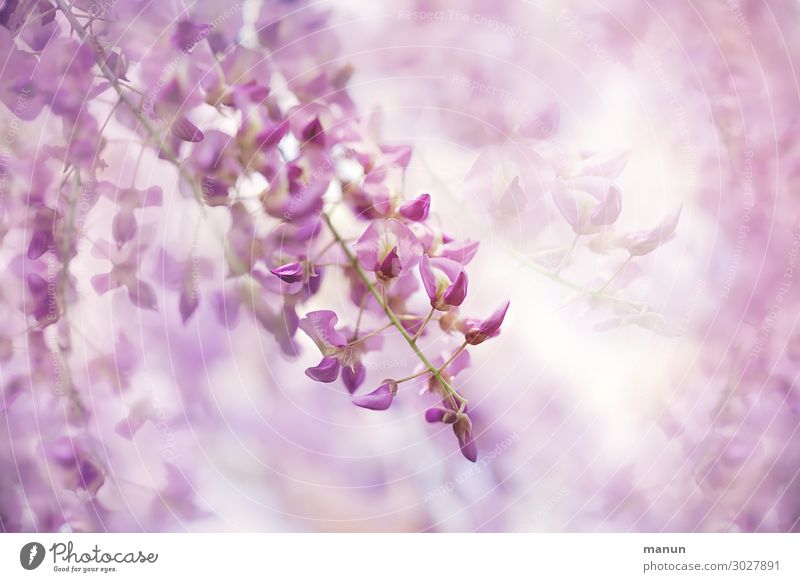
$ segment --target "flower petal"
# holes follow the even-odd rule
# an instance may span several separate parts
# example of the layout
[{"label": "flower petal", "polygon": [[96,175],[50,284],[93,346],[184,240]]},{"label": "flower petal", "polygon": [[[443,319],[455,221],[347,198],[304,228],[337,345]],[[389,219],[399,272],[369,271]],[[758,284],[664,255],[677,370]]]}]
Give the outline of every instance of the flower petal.
[{"label": "flower petal", "polygon": [[195,125],[185,117],[181,117],[171,124],[170,130],[171,134],[179,140],[192,143],[201,142],[205,137],[202,131]]},{"label": "flower petal", "polygon": [[366,375],[366,369],[362,363],[358,362],[352,366],[346,366],[342,368],[341,376],[344,383],[350,394],[353,394],[364,382]]},{"label": "flower petal", "polygon": [[303,265],[299,262],[292,262],[270,270],[270,272],[286,283],[294,283],[302,280],[304,273]]},{"label": "flower petal", "polygon": [[389,408],[392,403],[395,394],[397,390],[397,383],[392,380],[387,380],[372,392],[368,394],[353,398],[353,403],[357,406],[372,410],[385,410]]},{"label": "flower petal", "polygon": [[472,345],[477,345],[498,334],[510,304],[508,300],[506,303],[499,308],[489,317],[467,331],[465,335],[466,341]]},{"label": "flower petal", "polygon": [[299,321],[299,328],[303,330],[317,345],[324,355],[334,350],[347,344],[347,339],[345,335],[334,328],[338,320],[336,313],[330,310],[319,310],[317,311],[309,312],[304,318]]},{"label": "flower petal", "polygon": [[446,290],[443,296],[443,302],[448,305],[457,307],[461,305],[466,297],[468,281],[465,271],[461,271],[456,278],[455,282]]},{"label": "flower petal", "polygon": [[330,383],[334,381],[338,378],[340,369],[340,364],[338,359],[332,356],[325,356],[316,367],[312,367],[305,370],[306,375],[316,381],[324,383]]},{"label": "flower petal", "polygon": [[426,220],[429,214],[431,196],[425,192],[415,200],[404,203],[399,209],[399,214],[409,220],[417,222],[422,222]]}]

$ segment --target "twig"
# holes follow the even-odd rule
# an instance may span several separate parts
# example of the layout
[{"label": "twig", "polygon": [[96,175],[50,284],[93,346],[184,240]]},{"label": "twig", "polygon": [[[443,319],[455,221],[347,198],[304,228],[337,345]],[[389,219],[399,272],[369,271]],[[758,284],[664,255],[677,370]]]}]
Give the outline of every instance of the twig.
[{"label": "twig", "polygon": [[326,212],[322,212],[321,216],[337,241],[361,280],[379,304],[391,322],[397,329],[428,370],[437,380],[450,397],[460,400],[462,410],[468,401],[454,389],[442,375],[440,371],[428,359],[419,348],[412,337],[404,327],[394,312],[382,298],[380,293],[361,267],[356,257],[335,228]]}]

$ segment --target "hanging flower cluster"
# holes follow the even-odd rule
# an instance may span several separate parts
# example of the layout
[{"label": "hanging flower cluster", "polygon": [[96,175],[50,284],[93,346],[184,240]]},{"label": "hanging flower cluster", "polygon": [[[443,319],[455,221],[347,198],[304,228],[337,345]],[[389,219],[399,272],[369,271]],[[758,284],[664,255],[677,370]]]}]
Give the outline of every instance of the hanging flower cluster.
[{"label": "hanging flower cluster", "polygon": [[[477,453],[467,400],[453,379],[469,348],[498,335],[508,304],[483,321],[461,314],[468,292],[467,266],[477,250],[477,241],[455,241],[432,220],[430,194],[409,195],[402,185],[412,154],[410,147],[382,142],[354,105],[347,88],[352,67],[335,60],[336,39],[324,32],[325,14],[310,8],[284,20],[285,3],[267,2],[257,25],[259,46],[240,44],[241,10],[233,7],[211,19],[215,2],[199,2],[178,15],[166,14],[157,3],[56,1],[5,3],[0,9],[0,45],[6,58],[0,84],[5,132],[0,232],[15,284],[3,290],[5,324],[0,334],[3,380],[2,422],[18,443],[1,448],[0,530],[98,527],[108,515],[98,497],[111,473],[110,454],[93,424],[91,385],[107,382],[126,404],[113,423],[118,436],[131,441],[146,423],[172,426],[150,402],[127,398],[141,356],[121,332],[111,348],[95,344],[91,366],[79,366],[71,315],[82,295],[89,293],[137,308],[140,320],[174,311],[188,327],[207,302],[223,327],[237,326],[240,311],[247,311],[289,356],[299,355],[298,330],[313,338],[323,358],[305,373],[318,382],[341,380],[358,407],[385,411],[402,393],[403,379],[386,379],[376,389],[365,389],[364,354],[381,351],[383,330],[396,329],[424,368],[414,377],[430,379],[431,420],[451,425],[464,456],[475,462]],[[158,243],[155,234],[163,206],[193,202],[203,224],[225,229],[218,241],[224,252],[223,266],[198,252],[196,237],[182,248]],[[348,280],[353,315],[305,308],[335,268]],[[112,126],[159,168],[158,185],[136,167],[121,172],[105,130]],[[437,324],[452,351],[447,359],[428,359],[417,342]],[[168,486],[151,492],[163,502],[173,489],[185,490],[185,477],[167,462]],[[44,126],[38,151],[21,128],[49,115],[60,121]],[[189,498],[173,509],[185,517],[200,514]],[[107,230],[87,242],[87,231],[108,215]],[[48,427],[34,434],[23,425],[36,414]],[[340,235],[340,227],[361,229],[355,244]],[[47,483],[53,473],[59,474],[59,493],[51,496]],[[224,284],[210,289],[208,282],[213,273],[223,273]],[[429,309],[418,311],[412,298],[428,297]],[[247,196],[245,184],[263,184],[260,194]],[[18,479],[5,466],[31,466]],[[350,219],[330,216],[336,207],[350,210]],[[331,42],[308,41],[312,30]],[[368,332],[364,326],[380,317],[384,322]],[[34,515],[21,513],[23,495]],[[82,266],[80,281],[72,268],[79,259]]]},{"label": "hanging flower cluster", "polygon": [[[172,430],[207,412],[189,387],[199,376],[196,354],[184,355],[179,400],[184,417],[136,391],[150,354],[131,339],[136,330],[111,326],[110,336],[94,342],[75,322],[87,296],[106,303],[143,326],[174,317],[170,335],[214,322],[219,330],[234,328],[246,319],[293,361],[298,377],[335,385],[354,407],[381,412],[420,399],[431,432],[446,431],[454,458],[477,462],[484,425],[464,376],[480,345],[501,335],[510,305],[502,296],[484,312],[470,302],[470,266],[480,242],[454,237],[446,216],[437,215],[437,191],[408,190],[406,178],[415,153],[410,146],[382,139],[378,121],[359,109],[349,87],[354,68],[345,61],[328,14],[308,2],[264,1],[252,36],[245,39],[243,6],[200,0],[181,10],[147,1],[42,0],[0,3],[0,48],[6,63],[0,70],[0,242],[8,279],[0,285],[1,431],[14,435],[14,443],[0,442],[0,531],[114,528],[113,488],[121,486],[111,439],[132,443],[149,427],[158,427],[167,442],[161,461],[166,484],[144,488],[154,528],[165,527],[170,515],[189,520],[205,515],[188,477],[171,457]],[[516,143],[485,147],[467,178],[465,192],[478,196],[494,221],[515,220],[537,230],[550,215],[566,241],[533,267],[548,278],[613,311],[597,330],[633,325],[668,334],[674,329],[647,305],[622,297],[628,266],[672,240],[679,225],[679,207],[643,231],[619,231],[625,196],[616,182],[628,162],[628,152],[575,153],[557,140],[561,108],[553,103],[534,115],[497,126]],[[582,248],[623,258],[596,284],[581,284],[567,276]],[[392,354],[398,339],[417,366],[405,377],[370,378],[370,361]],[[169,208],[178,208],[194,236],[156,237]],[[326,292],[337,286],[338,303],[333,307]],[[196,233],[215,234],[211,244]]]}]

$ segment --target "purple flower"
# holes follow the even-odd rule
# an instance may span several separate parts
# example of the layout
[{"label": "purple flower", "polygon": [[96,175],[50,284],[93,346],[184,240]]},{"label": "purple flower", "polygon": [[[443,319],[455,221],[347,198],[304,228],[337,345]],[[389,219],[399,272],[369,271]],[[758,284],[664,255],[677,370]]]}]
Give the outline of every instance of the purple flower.
[{"label": "purple flower", "polygon": [[674,233],[682,210],[682,206],[674,212],[663,219],[660,223],[650,230],[634,232],[624,236],[622,240],[622,246],[628,250],[631,256],[639,256],[646,255],[665,243],[674,238]]},{"label": "purple flower", "polygon": [[72,438],[65,436],[44,445],[46,457],[53,463],[65,487],[73,491],[81,489],[94,496],[105,482],[105,469],[94,450],[99,446],[96,442],[88,437],[80,437]]},{"label": "purple flower", "polygon": [[59,217],[57,212],[47,207],[41,207],[36,212],[32,221],[32,228],[33,232],[31,238],[27,251],[27,257],[31,260],[35,260],[39,258],[52,248],[54,243],[54,235]]},{"label": "purple flower", "polygon": [[270,272],[286,283],[295,283],[303,280],[305,270],[304,265],[299,262],[292,262],[270,270]]},{"label": "purple flower", "polygon": [[30,305],[29,310],[36,320],[44,325],[49,325],[56,322],[60,317],[60,309],[57,297],[55,291],[57,287],[57,283],[55,279],[49,281],[35,272],[31,272],[26,275],[26,281],[28,289],[30,293],[27,300]]},{"label": "purple flower", "polygon": [[354,392],[364,381],[366,374],[361,359],[366,352],[382,348],[382,336],[375,335],[349,345],[346,334],[335,329],[338,318],[334,312],[329,310],[321,310],[308,313],[304,318],[299,321],[298,325],[315,343],[322,353],[323,357],[319,364],[306,370],[306,375],[319,382],[328,383],[335,381],[342,371],[342,380],[349,392]]},{"label": "purple flower", "polygon": [[442,311],[446,311],[453,307],[461,305],[466,297],[468,281],[467,276],[461,265],[454,261],[444,258],[436,258],[430,259],[427,255],[423,255],[420,265],[420,273],[423,284],[431,302],[431,306]]},{"label": "purple flower", "polygon": [[372,410],[385,410],[389,408],[398,389],[398,384],[393,380],[385,379],[381,385],[373,391],[367,394],[359,396],[353,398],[353,403],[357,406]]},{"label": "purple flower", "polygon": [[408,220],[416,222],[422,222],[426,220],[429,214],[430,206],[430,195],[426,193],[421,195],[416,199],[402,204],[398,210],[399,214]]},{"label": "purple flower", "polygon": [[477,241],[466,240],[462,241],[446,240],[436,251],[435,255],[452,260],[463,265],[468,264],[474,257],[477,252],[480,243]]},{"label": "purple flower", "polygon": [[305,318],[301,319],[298,326],[314,341],[324,356],[334,355],[341,347],[346,346],[347,340],[345,336],[342,332],[336,330],[335,326],[338,321],[338,317],[335,312],[328,310],[321,310],[308,313]]},{"label": "purple flower", "polygon": [[191,53],[199,42],[206,38],[213,28],[210,24],[196,24],[188,20],[184,19],[179,21],[175,25],[175,30],[170,40],[175,48],[185,53]]},{"label": "purple flower", "polygon": [[465,458],[473,463],[477,461],[477,446],[474,440],[472,432],[472,424],[469,418],[466,414],[460,414],[458,418],[453,424],[453,431],[458,440],[460,449]]},{"label": "purple flower", "polygon": [[573,179],[566,182],[560,179],[556,180],[552,190],[552,196],[557,208],[564,218],[570,225],[575,233],[584,235],[597,233],[605,227],[614,223],[621,213],[621,195],[619,190],[609,179],[594,177],[583,177]]},{"label": "purple flower", "polygon": [[455,413],[451,410],[446,409],[444,408],[434,407],[426,410],[425,415],[426,421],[430,423],[437,423],[441,422],[446,424],[450,424],[454,423],[457,417]]},{"label": "purple flower", "polygon": [[182,141],[193,143],[202,141],[205,137],[202,131],[187,118],[185,116],[181,116],[172,123],[170,127],[170,131],[173,136]]},{"label": "purple flower", "polygon": [[490,210],[492,214],[498,217],[512,217],[517,216],[527,208],[529,201],[527,196],[521,185],[519,176],[515,176],[496,201],[491,201]]},{"label": "purple flower", "polygon": [[302,160],[297,160],[287,163],[274,178],[267,189],[262,195],[264,207],[268,214],[288,222],[301,222],[312,216],[318,216],[323,204],[323,196],[328,189],[332,175],[329,170],[331,164],[324,155],[319,154],[319,160],[310,156]]},{"label": "purple flower", "polygon": [[[453,361],[441,372],[441,376],[451,385],[456,377],[463,371],[470,367],[471,363],[471,357],[468,351],[465,350],[460,352]],[[428,392],[441,395],[443,398],[443,403],[448,409],[452,409],[452,403],[446,392],[444,392],[439,380],[431,374],[427,376],[428,380],[426,388]],[[435,368],[440,369],[449,358],[450,360],[451,354],[445,352],[433,358],[431,362]],[[420,367],[419,371],[423,371]]]},{"label": "purple flower", "polygon": [[339,377],[340,365],[338,358],[333,356],[325,356],[317,366],[308,368],[305,372],[307,376],[318,382],[327,383],[333,382]]},{"label": "purple flower", "polygon": [[301,137],[303,144],[313,144],[321,147],[325,147],[325,132],[318,116],[316,117],[304,127],[301,133]]},{"label": "purple flower", "polygon": [[603,177],[609,179],[614,179],[620,175],[629,161],[630,151],[626,149],[608,152],[591,154],[584,157],[570,168],[570,175],[574,177],[581,176],[586,176]]},{"label": "purple flower", "polygon": [[142,245],[128,245],[121,249],[112,246],[105,241],[97,241],[94,251],[99,255],[104,255],[112,261],[112,269],[107,273],[97,274],[91,277],[90,281],[97,294],[102,295],[113,289],[120,287],[126,287],[131,302],[141,308],[157,311],[157,299],[155,291],[151,285],[138,277],[138,270],[142,253],[146,247]]},{"label": "purple flower", "polygon": [[423,250],[422,245],[412,231],[405,225],[397,219],[375,220],[365,231],[359,239],[355,246],[359,262],[364,269],[375,272],[379,280],[387,282],[412,269],[419,263]]},{"label": "purple flower", "polygon": [[473,323],[468,322],[465,330],[465,340],[471,345],[477,345],[489,339],[498,335],[510,303],[509,300],[486,319],[482,321]]},{"label": "purple flower", "polygon": [[344,366],[341,371],[342,380],[345,386],[351,394],[362,385],[366,377],[366,369],[361,362],[357,362],[351,366]]}]

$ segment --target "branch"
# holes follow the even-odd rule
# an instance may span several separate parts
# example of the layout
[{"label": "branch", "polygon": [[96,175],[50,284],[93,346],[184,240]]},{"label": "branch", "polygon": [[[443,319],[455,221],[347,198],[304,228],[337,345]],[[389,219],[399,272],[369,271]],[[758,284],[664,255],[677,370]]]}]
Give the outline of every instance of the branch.
[{"label": "branch", "polygon": [[333,225],[328,214],[322,211],[321,216],[361,280],[386,314],[392,324],[400,333],[427,369],[437,380],[449,396],[459,400],[462,411],[468,401],[454,389],[443,376],[441,370],[432,364],[419,348],[414,339],[408,332],[392,309],[383,299],[380,293],[361,267],[357,258]]},{"label": "branch", "polygon": [[166,156],[177,168],[180,175],[190,184],[198,202],[203,206],[203,197],[193,177],[184,170],[181,162],[168,143],[163,140],[160,133],[147,118],[142,115],[138,108],[128,97],[124,92],[120,82],[116,75],[108,66],[103,58],[104,49],[93,35],[89,33],[72,12],[70,7],[65,0],[55,0],[56,4],[80,39],[91,43],[94,50],[96,64],[106,78],[117,93],[121,102],[126,106],[144,128],[154,142],[159,145]]}]

